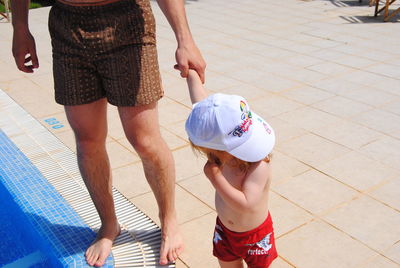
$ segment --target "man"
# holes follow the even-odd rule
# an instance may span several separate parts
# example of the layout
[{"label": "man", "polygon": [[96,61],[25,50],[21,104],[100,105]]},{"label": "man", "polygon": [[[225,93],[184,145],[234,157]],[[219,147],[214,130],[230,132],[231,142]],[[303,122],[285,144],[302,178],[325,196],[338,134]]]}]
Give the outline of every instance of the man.
[{"label": "man", "polygon": [[[56,101],[64,106],[67,117],[75,135],[79,168],[100,217],[102,225],[95,240],[84,254],[89,265],[102,266],[110,251],[114,240],[121,231],[117,220],[111,191],[112,183],[109,161],[105,147],[107,132],[106,107],[108,102],[117,106],[122,124],[127,138],[141,157],[146,177],[152,189],[157,201],[162,232],[162,242],[160,252],[160,264],[164,265],[177,259],[183,248],[182,238],[178,229],[175,206],[175,173],[172,155],[160,134],[158,119],[157,102],[163,95],[157,60],[154,17],[148,0],[58,0],[52,8],[49,17],[49,28],[52,40],[53,52],[53,69]],[[196,70],[204,83],[205,63],[191,36],[187,22],[183,0],[158,0],[159,5],[174,31],[178,45],[175,56],[182,77],[187,77],[189,68]],[[39,65],[34,39],[29,30],[28,23],[28,8],[29,0],[12,0],[13,28],[13,53],[18,69],[31,74]]]}]

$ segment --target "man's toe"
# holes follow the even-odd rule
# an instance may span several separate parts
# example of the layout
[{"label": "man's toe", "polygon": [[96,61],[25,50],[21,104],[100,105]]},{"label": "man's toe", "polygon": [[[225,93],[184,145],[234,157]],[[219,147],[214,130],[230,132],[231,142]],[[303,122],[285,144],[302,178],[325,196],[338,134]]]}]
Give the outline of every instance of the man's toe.
[{"label": "man's toe", "polygon": [[95,263],[95,266],[99,267],[103,265],[104,265],[106,258],[107,260],[108,254],[107,255],[103,253],[103,254],[100,255]]},{"label": "man's toe", "polygon": [[175,260],[174,252],[175,251],[171,250],[170,251],[168,254],[168,261],[170,262],[174,262]]},{"label": "man's toe", "polygon": [[96,267],[100,267],[104,265],[104,261],[97,260],[94,265]]},{"label": "man's toe", "polygon": [[164,265],[168,264],[168,262],[167,258],[165,254],[161,254],[159,263],[161,264],[159,265]]},{"label": "man's toe", "polygon": [[176,260],[179,256],[178,251],[177,253],[177,249],[174,249],[173,252],[173,257],[175,262]]},{"label": "man's toe", "polygon": [[87,263],[92,266],[92,264],[93,266],[95,261],[93,253],[91,251],[87,251],[86,254],[85,253]]}]

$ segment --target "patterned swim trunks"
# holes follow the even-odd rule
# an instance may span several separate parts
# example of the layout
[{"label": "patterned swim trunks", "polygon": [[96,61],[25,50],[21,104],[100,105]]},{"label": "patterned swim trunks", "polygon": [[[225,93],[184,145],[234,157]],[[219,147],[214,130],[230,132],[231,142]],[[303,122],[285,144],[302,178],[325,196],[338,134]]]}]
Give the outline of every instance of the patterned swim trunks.
[{"label": "patterned swim trunks", "polygon": [[218,217],[217,217],[213,241],[213,255],[223,261],[229,262],[241,259],[245,261],[249,268],[267,268],[278,256],[275,243],[272,218],[268,212],[268,217],[261,225],[254,229],[246,232],[235,232],[230,230],[224,226]]},{"label": "patterned swim trunks", "polygon": [[56,102],[63,105],[77,105],[89,103],[106,97],[109,103],[118,106],[138,106],[152,103],[158,100],[163,96],[163,92],[157,59],[155,23],[149,0],[123,0],[107,4],[92,6],[74,6],[61,3],[57,1],[51,9],[49,16],[49,29],[51,37],[53,50],[53,71]]}]

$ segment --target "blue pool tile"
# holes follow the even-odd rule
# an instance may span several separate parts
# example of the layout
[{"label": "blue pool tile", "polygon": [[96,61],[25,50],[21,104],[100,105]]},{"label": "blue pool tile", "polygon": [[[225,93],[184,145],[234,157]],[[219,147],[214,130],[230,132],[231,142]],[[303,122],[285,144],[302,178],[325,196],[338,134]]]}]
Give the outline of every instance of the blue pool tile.
[{"label": "blue pool tile", "polygon": [[[20,220],[17,225],[10,223],[10,215],[0,212],[0,226],[8,226],[9,229],[2,229],[6,232],[12,232],[13,228],[22,229],[31,228],[30,239],[18,238],[17,234],[11,238],[7,235],[9,242],[14,253],[0,249],[0,265],[22,259],[38,249],[46,255],[49,259],[33,264],[32,267],[46,267],[53,257],[57,260],[51,263],[61,263],[62,267],[88,267],[84,257],[84,253],[88,246],[95,238],[95,234],[38,170],[30,161],[12,142],[0,129],[0,182],[11,200],[1,204],[3,209],[9,209],[2,205],[6,203],[21,211]],[[103,267],[113,267],[113,258],[111,253]],[[24,246],[14,247],[22,242]],[[18,252],[16,248],[22,248]]]}]

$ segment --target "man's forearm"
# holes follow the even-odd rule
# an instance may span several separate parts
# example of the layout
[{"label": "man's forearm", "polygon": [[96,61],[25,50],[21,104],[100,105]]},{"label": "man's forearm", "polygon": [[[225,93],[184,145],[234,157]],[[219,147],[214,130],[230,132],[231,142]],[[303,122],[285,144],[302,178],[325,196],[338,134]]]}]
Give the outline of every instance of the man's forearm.
[{"label": "man's forearm", "polygon": [[192,42],[193,40],[189,28],[186,16],[184,5],[184,0],[157,0],[158,4],[160,8],[163,12],[172,28],[175,34],[178,44],[179,45],[186,42]]},{"label": "man's forearm", "polygon": [[28,12],[30,0],[11,0],[12,20],[12,22],[14,29],[23,30],[27,30],[28,28]]},{"label": "man's forearm", "polygon": [[160,7],[167,19],[173,30],[175,34],[178,45],[175,55],[176,60],[178,65],[176,69],[179,69],[181,73],[181,76],[186,78],[188,74],[188,70],[191,69],[195,70],[199,75],[203,84],[205,80],[205,74],[204,74],[206,65],[204,59],[203,59],[199,50],[195,44],[188,26],[184,4],[184,0],[157,0]]}]

